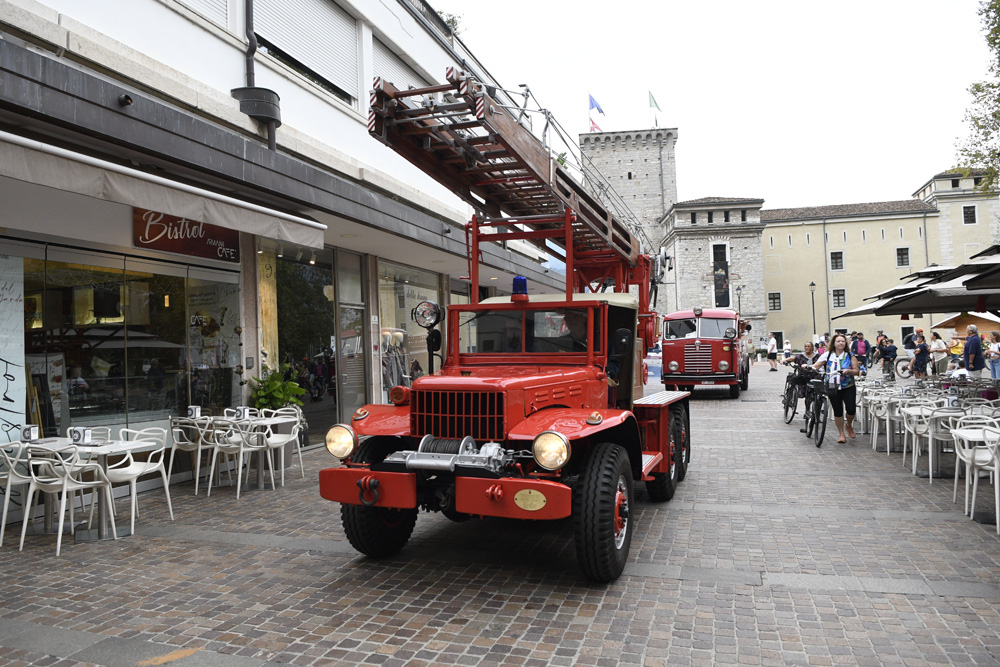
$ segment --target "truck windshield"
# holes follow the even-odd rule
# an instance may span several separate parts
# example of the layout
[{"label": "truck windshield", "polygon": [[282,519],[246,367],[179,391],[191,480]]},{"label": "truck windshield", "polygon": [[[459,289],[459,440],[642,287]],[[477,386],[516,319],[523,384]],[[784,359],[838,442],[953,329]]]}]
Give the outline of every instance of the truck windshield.
[{"label": "truck windshield", "polygon": [[689,319],[675,320],[670,320],[666,322],[666,337],[669,339],[684,338],[694,338],[697,334],[697,321],[694,317]]},{"label": "truck windshield", "polygon": [[[587,308],[557,308],[550,310],[495,310],[459,313],[459,352],[464,353],[581,353],[587,351]],[[601,333],[600,311],[594,310],[594,350],[600,350]]]},{"label": "truck windshield", "polygon": [[727,328],[734,327],[735,325],[734,321],[730,319],[722,319],[700,318],[701,327],[700,336],[707,338],[724,338],[724,334]]}]

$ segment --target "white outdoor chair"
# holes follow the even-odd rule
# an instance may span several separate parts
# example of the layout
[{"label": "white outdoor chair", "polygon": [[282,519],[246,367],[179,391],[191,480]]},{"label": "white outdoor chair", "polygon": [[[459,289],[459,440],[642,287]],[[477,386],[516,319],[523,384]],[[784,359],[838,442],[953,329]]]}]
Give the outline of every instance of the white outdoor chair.
[{"label": "white outdoor chair", "polygon": [[[67,497],[76,490],[103,491],[106,495],[110,523],[114,537],[117,541],[117,533],[114,520],[113,501],[110,483],[102,468],[96,463],[81,461],[78,450],[74,445],[54,450],[26,445],[27,466],[31,479],[24,508],[34,507],[35,493],[41,492],[46,493],[60,494],[59,520],[57,538],[57,556],[60,555],[62,538],[66,509]],[[30,514],[26,508],[23,519],[19,550],[23,550],[23,546]],[[71,532],[75,533],[73,510],[73,502],[69,504]],[[83,480],[80,475],[84,472],[88,472],[91,479]]]},{"label": "white outdoor chair", "polygon": [[[1000,429],[993,427],[984,427],[984,443],[983,448],[988,456],[986,463],[978,466],[978,470],[988,470],[991,474],[994,488],[995,514],[997,518],[997,534],[1000,535],[1000,478],[997,477],[997,473],[1000,469],[1000,453],[998,449],[1000,445]],[[969,512],[969,517],[974,517],[976,498],[978,489],[979,475],[977,474],[973,477],[972,486],[972,497]]]},{"label": "white outdoor chair", "polygon": [[[299,460],[301,477],[305,478],[304,465],[302,454],[300,438],[301,432],[305,427],[305,417],[300,406],[293,405],[273,410],[264,409],[261,413],[263,417],[270,417],[293,416],[296,418],[296,437],[294,441],[295,450]],[[284,469],[284,465],[282,465],[282,470]],[[282,458],[282,464],[284,463]]]},{"label": "white outdoor chair", "polygon": [[138,479],[148,474],[159,472],[163,481],[164,490],[171,520],[174,520],[169,490],[169,480],[164,462],[167,433],[165,428],[152,427],[140,430],[124,428],[120,429],[119,438],[126,441],[148,440],[157,442],[157,447],[149,452],[146,460],[135,461],[132,452],[126,452],[122,460],[107,467],[106,474],[111,484],[128,482],[131,502],[131,532],[134,532],[135,519],[138,513],[137,486]]},{"label": "white outdoor chair", "polygon": [[[242,471],[244,460],[249,461],[251,456],[256,453],[266,457],[271,470],[272,488],[275,489],[273,465],[268,447],[262,433],[252,430],[249,422],[215,420],[209,436],[212,447],[212,458],[207,495],[210,496],[215,469],[219,455],[231,455],[236,456],[237,500],[240,496],[242,479]],[[262,474],[263,462],[261,462],[258,474]]]},{"label": "white outdoor chair", "polygon": [[[296,423],[293,425],[290,433],[275,433],[271,426],[266,427],[264,435],[265,442],[271,456],[271,452],[278,451],[280,455],[281,486],[284,487],[285,451],[286,445],[290,442],[294,442],[298,449],[300,425]],[[304,478],[304,467],[302,464],[301,452],[299,452],[300,464],[302,467],[302,475]],[[273,462],[272,460],[272,487],[273,485]]]},{"label": "white outdoor chair", "polygon": [[171,425],[172,445],[167,470],[167,478],[172,480],[172,472],[174,461],[174,457],[177,451],[194,452],[194,469],[195,495],[197,495],[200,476],[201,456],[202,451],[211,447],[207,440],[207,433],[211,427],[209,418],[171,418]]},{"label": "white outdoor chair", "polygon": [[[0,447],[0,484],[5,488],[2,515],[0,522],[0,546],[2,546],[4,530],[6,524],[12,488],[30,484],[31,478],[26,469],[26,462],[23,458],[25,445],[19,441]],[[24,512],[28,511],[27,506],[24,506]]]},{"label": "white outdoor chair", "polygon": [[957,502],[957,488],[960,469],[964,466],[965,474],[965,490],[964,513],[969,515],[969,490],[973,479],[978,477],[979,472],[992,461],[992,456],[985,444],[980,445],[963,437],[958,433],[958,429],[993,428],[997,427],[997,421],[979,416],[967,416],[952,420],[951,427],[956,459],[953,494],[953,502]]}]

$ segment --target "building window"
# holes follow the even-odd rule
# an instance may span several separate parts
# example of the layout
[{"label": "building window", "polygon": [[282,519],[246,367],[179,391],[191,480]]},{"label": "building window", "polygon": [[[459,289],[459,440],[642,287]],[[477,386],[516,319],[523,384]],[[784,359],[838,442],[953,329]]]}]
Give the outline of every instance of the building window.
[{"label": "building window", "polygon": [[881,238],[882,242],[885,242],[886,241],[886,237],[885,230],[883,227],[881,230]]},{"label": "building window", "polygon": [[806,246],[810,246],[811,244],[811,234],[809,233],[807,233],[805,239],[806,237]]},{"label": "building window", "polygon": [[979,187],[981,185],[982,181],[982,177],[974,177],[974,185],[975,187]]},{"label": "building window", "polygon": [[780,292],[772,292],[768,294],[768,311],[781,311],[781,296]]},{"label": "building window", "polygon": [[960,186],[960,179],[951,179],[951,187],[954,188],[959,188]]},{"label": "building window", "polygon": [[830,239],[829,238],[829,232],[824,232],[824,242],[828,244]]},{"label": "building window", "polygon": [[866,243],[866,231],[864,230],[863,229],[861,233],[862,237],[862,242],[865,243]]},{"label": "building window", "polygon": [[830,253],[830,270],[837,271],[844,270],[844,255],[843,251],[835,251]]},{"label": "building window", "polygon": [[977,224],[976,213],[976,206],[963,206],[963,220],[964,224],[971,225]]},{"label": "building window", "polygon": [[627,173],[627,178],[628,180],[632,180],[632,172],[630,171],[628,172]]},{"label": "building window", "polygon": [[746,223],[747,219],[747,210],[743,209],[742,211],[741,209],[741,221]]},{"label": "building window", "polygon": [[918,239],[922,239],[923,238],[922,229],[923,229],[922,227],[918,227]]},{"label": "building window", "polygon": [[724,210],[724,222],[728,223],[729,221],[730,223],[730,211],[726,210],[725,212]]},{"label": "building window", "polygon": [[690,220],[692,225],[696,225],[696,216],[697,218],[696,212],[691,212],[690,216]]},{"label": "building window", "polygon": [[910,248],[897,248],[896,253],[896,267],[910,267]]},{"label": "building window", "polygon": [[904,240],[904,229],[903,227],[899,227],[899,238],[900,240]]},{"label": "building window", "polygon": [[845,229],[843,232],[843,241],[846,245],[848,239],[847,238],[847,232]]},{"label": "building window", "polygon": [[713,221],[713,212],[711,211],[709,211],[707,215],[707,221],[708,223],[712,223]]},{"label": "building window", "polygon": [[846,308],[846,289],[833,289],[832,292],[833,308]]},{"label": "building window", "polygon": [[771,249],[775,248],[774,247],[774,238],[775,237],[771,236],[769,238],[769,244]]},{"label": "building window", "polygon": [[712,253],[712,266],[714,286],[714,303],[716,308],[729,308],[731,303],[730,295],[728,246],[725,244],[713,244],[711,249]]},{"label": "building window", "polygon": [[792,235],[789,234],[787,238],[788,240],[788,246],[789,248],[793,247],[792,239]]}]

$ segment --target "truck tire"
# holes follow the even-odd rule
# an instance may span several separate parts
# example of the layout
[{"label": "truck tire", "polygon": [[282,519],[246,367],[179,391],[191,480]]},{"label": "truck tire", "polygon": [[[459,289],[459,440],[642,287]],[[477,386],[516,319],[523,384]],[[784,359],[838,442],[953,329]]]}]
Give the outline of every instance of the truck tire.
[{"label": "truck tire", "polygon": [[669,473],[652,473],[653,479],[645,482],[647,493],[653,502],[665,502],[672,499],[676,491],[683,454],[681,444],[682,430],[677,412],[671,409],[670,418],[670,469]]},{"label": "truck tire", "polygon": [[686,406],[682,405],[677,405],[678,422],[680,430],[681,455],[679,458],[678,481],[684,481],[691,457],[691,448],[688,415]]},{"label": "truck tire", "polygon": [[[358,551],[372,558],[383,558],[396,553],[405,545],[412,533],[417,517],[417,508],[401,509],[349,504],[342,504],[341,509],[342,522],[346,536],[353,547]],[[374,437],[361,444],[358,451],[352,459],[357,462],[372,463],[380,462],[390,453],[403,445],[398,439],[386,437]]]},{"label": "truck tire", "polygon": [[750,373],[749,365],[745,365],[741,378],[740,385],[741,389],[744,391],[748,390],[749,382],[749,371]]},{"label": "truck tire", "polygon": [[734,384],[729,386],[729,394],[730,398],[738,398],[741,393],[741,384]]},{"label": "truck tire", "polygon": [[631,467],[625,448],[613,443],[600,443],[593,448],[573,493],[573,521],[577,559],[582,572],[589,578],[598,582],[612,582],[621,575],[628,558],[634,523],[632,513],[634,492]]}]

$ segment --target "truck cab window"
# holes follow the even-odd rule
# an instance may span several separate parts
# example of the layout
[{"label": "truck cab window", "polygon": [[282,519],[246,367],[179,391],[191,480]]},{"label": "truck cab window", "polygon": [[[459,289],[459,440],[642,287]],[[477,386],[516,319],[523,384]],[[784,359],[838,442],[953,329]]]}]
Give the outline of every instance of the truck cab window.
[{"label": "truck cab window", "polygon": [[666,322],[666,337],[669,339],[684,338],[694,338],[697,334],[697,320],[693,318],[689,319],[671,320]]},{"label": "truck cab window", "polygon": [[701,329],[700,336],[707,338],[724,338],[725,330],[731,327],[735,328],[736,324],[735,320],[729,319],[701,318]]}]

